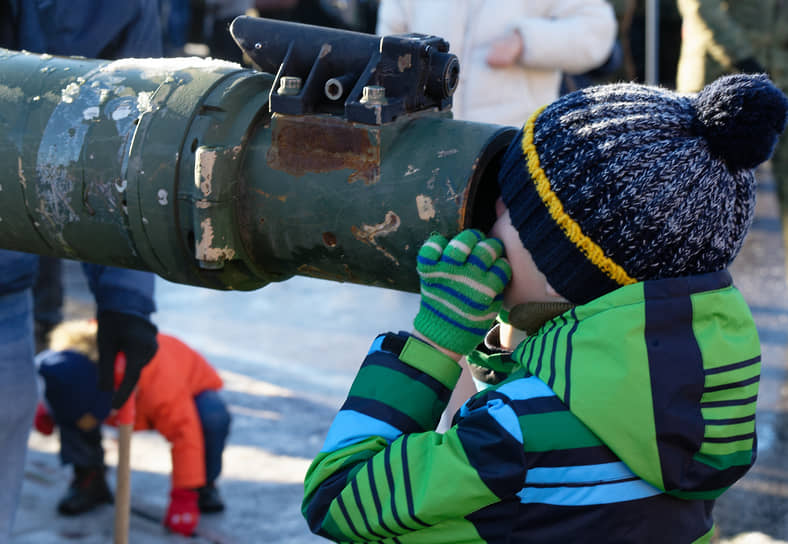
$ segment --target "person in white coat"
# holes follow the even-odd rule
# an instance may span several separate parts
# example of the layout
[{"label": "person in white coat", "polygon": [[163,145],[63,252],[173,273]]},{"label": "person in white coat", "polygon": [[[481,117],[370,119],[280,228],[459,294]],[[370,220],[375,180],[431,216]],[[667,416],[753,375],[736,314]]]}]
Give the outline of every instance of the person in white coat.
[{"label": "person in white coat", "polygon": [[617,24],[612,6],[603,0],[381,0],[378,13],[377,34],[386,35],[412,32],[440,36],[449,42],[451,51],[460,59],[460,83],[454,96],[453,117],[460,119],[520,127],[534,110],[555,100],[559,95],[562,72],[572,74],[583,73],[604,63],[612,51],[616,36]]}]

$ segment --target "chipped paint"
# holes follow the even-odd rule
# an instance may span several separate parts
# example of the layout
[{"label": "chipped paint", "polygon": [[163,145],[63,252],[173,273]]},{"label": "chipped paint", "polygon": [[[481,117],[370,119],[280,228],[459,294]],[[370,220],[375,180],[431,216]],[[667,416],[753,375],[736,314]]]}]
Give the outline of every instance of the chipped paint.
[{"label": "chipped paint", "polygon": [[[108,214],[126,213],[125,204],[117,194],[126,192],[126,181],[121,177],[106,176],[101,173],[101,165],[85,166],[84,161],[99,162],[98,150],[106,154],[108,145],[118,146],[112,151],[125,173],[137,114],[137,96],[126,96],[132,94],[131,88],[123,87],[123,95],[116,94],[116,84],[125,80],[116,76],[117,81],[108,81],[109,77],[100,75],[101,68],[97,67],[81,75],[77,75],[61,90],[59,96],[48,93],[44,96],[55,103],[41,138],[35,163],[36,172],[30,200],[37,203],[34,210],[39,216],[43,234],[67,247],[63,234],[66,224],[80,220],[79,214],[95,215],[100,212]],[[89,135],[92,128],[108,121],[115,124],[116,136],[109,140],[93,141]]]},{"label": "chipped paint", "polygon": [[217,150],[209,148],[202,147],[198,149],[197,158],[197,163],[196,167],[198,176],[199,188],[204,198],[209,197],[212,191],[212,185],[214,168],[217,158]]},{"label": "chipped paint", "polygon": [[460,151],[457,149],[447,149],[449,150],[444,150],[438,151],[437,156],[437,158],[444,158],[458,153]]},{"label": "chipped paint", "polygon": [[419,218],[422,220],[427,221],[434,218],[436,214],[435,208],[432,199],[426,195],[420,194],[416,196],[416,204]]},{"label": "chipped paint", "polygon": [[404,174],[405,177],[412,175],[420,171],[420,168],[417,168],[412,165],[409,164],[405,173]]},{"label": "chipped paint", "polygon": [[24,174],[21,155],[18,158],[18,177],[21,184],[25,190],[27,187],[27,180]]},{"label": "chipped paint", "polygon": [[264,191],[258,188],[254,188],[253,190],[267,199],[273,198],[278,200],[283,203],[287,203],[288,195],[284,194],[280,195],[274,195],[270,193]]},{"label": "chipped paint", "polygon": [[447,201],[452,201],[459,205],[461,201],[460,195],[456,191],[453,186],[450,178],[446,178],[447,192]]},{"label": "chipped paint", "polygon": [[399,72],[403,72],[408,69],[412,67],[412,57],[411,53],[407,53],[398,57],[397,63]]},{"label": "chipped paint", "polygon": [[432,170],[432,174],[430,178],[427,180],[426,185],[429,190],[433,190],[440,170],[439,168],[436,168]]},{"label": "chipped paint", "polygon": [[20,102],[24,100],[25,94],[21,88],[13,87],[13,88],[6,85],[0,84],[0,99],[4,101],[13,102]]},{"label": "chipped paint", "polygon": [[124,119],[128,117],[132,114],[132,109],[130,105],[126,104],[121,104],[111,113],[111,118],[116,121]]},{"label": "chipped paint", "polygon": [[83,109],[83,120],[92,120],[98,118],[100,111],[98,106],[90,106],[90,107]]},{"label": "chipped paint", "polygon": [[354,237],[363,243],[371,245],[392,261],[399,267],[399,262],[396,257],[389,252],[378,243],[377,238],[381,236],[386,236],[397,231],[401,225],[401,221],[398,215],[392,211],[387,211],[383,222],[373,225],[362,224],[360,229],[355,226],[351,226],[351,231]]},{"label": "chipped paint", "polygon": [[375,104],[365,103],[364,106],[368,109],[373,109],[375,116],[375,124],[379,125],[382,124],[382,104]]},{"label": "chipped paint", "polygon": [[50,164],[39,164],[37,168],[38,178],[47,180],[47,184],[40,184],[38,194],[39,199],[36,211],[59,240],[65,242],[62,235],[63,228],[66,224],[80,221],[80,217],[75,210],[72,201],[72,195],[75,184],[73,179],[63,170]]},{"label": "chipped paint", "polygon": [[168,204],[168,194],[167,190],[162,188],[157,192],[158,202],[160,205],[164,206]]},{"label": "chipped paint", "polygon": [[75,82],[70,82],[61,92],[61,101],[67,104],[71,104],[74,100],[79,94],[80,89],[80,85]]},{"label": "chipped paint", "polygon": [[210,217],[202,220],[200,224],[201,234],[200,238],[196,246],[196,256],[198,260],[212,262],[222,262],[228,260],[232,260],[235,256],[235,250],[228,246],[222,248],[212,247],[214,236],[214,232]]}]

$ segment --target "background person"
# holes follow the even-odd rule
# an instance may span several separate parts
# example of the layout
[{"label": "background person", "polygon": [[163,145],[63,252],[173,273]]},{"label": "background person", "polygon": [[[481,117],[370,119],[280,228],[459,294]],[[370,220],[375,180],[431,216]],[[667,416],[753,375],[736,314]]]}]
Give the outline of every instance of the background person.
[{"label": "background person", "polygon": [[428,2],[416,0],[380,0],[376,32],[381,35],[415,32],[440,36],[449,42],[451,52],[458,56],[461,65],[460,82],[453,98],[453,117],[464,120],[515,126],[520,126],[534,110],[554,100],[559,95],[562,73],[583,73],[604,63],[612,51],[616,34],[616,20],[612,7],[604,0],[432,0]]},{"label": "background person", "polygon": [[[159,349],[142,372],[135,393],[135,430],[155,429],[172,444],[172,478],[171,497],[164,523],[170,530],[190,536],[198,524],[200,513],[220,512],[225,508],[215,484],[221,472],[223,451],[229,431],[231,417],[220,394],[222,380],[210,364],[198,353],[176,338],[160,333],[157,338]],[[51,432],[53,422],[60,430],[60,461],[74,466],[74,477],[65,496],[58,504],[58,511],[65,515],[81,514],[113,499],[105,480],[104,452],[101,442],[101,423],[109,414],[109,394],[97,388],[97,364],[96,323],[91,321],[69,321],[61,324],[51,332],[50,351],[40,354],[39,373],[44,381],[47,410],[40,408],[36,418],[36,428],[45,434]]]},{"label": "background person", "polygon": [[[161,55],[161,35],[157,0],[126,0],[122,2],[108,2],[100,0],[54,0],[43,2],[32,0],[0,0],[0,47],[59,55],[80,55],[90,58],[148,57]],[[37,392],[34,361],[34,313],[32,288],[39,259],[36,255],[0,250],[0,543],[5,543],[10,537],[21,489],[28,438],[37,402]],[[112,389],[114,359],[118,351],[126,352],[129,372],[113,401],[115,407],[120,406],[133,388],[138,373],[156,350],[156,328],[150,321],[150,314],[156,309],[153,299],[154,279],[151,273],[84,264],[83,269],[96,302],[99,332],[101,387]]]}]

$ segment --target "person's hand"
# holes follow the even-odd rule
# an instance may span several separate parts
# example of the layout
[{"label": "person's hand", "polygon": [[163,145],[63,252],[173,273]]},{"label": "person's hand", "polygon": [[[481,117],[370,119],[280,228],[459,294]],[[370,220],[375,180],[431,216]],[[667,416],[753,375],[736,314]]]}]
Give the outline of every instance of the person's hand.
[{"label": "person's hand", "polygon": [[171,531],[187,536],[191,536],[196,528],[199,521],[198,494],[196,490],[180,488],[173,488],[170,494],[170,503],[168,507],[164,521],[164,525]]},{"label": "person's hand", "polygon": [[524,47],[524,42],[518,30],[512,30],[505,35],[493,41],[488,52],[486,59],[489,66],[496,68],[504,68],[512,65],[516,63],[523,53]]},{"label": "person's hand", "polygon": [[34,428],[39,432],[45,435],[50,435],[54,432],[55,423],[51,415],[43,403],[39,402],[37,406],[34,418]]},{"label": "person's hand", "polygon": [[443,235],[434,234],[427,240],[419,251],[417,268],[421,282],[421,302],[420,309],[414,321],[414,328],[417,333],[431,342],[461,356],[470,353],[483,339],[495,319],[502,305],[502,293],[511,278],[511,269],[507,260],[503,257],[504,249],[501,241],[496,238],[485,238],[480,231],[474,229],[462,231],[449,242]]},{"label": "person's hand", "polygon": [[99,352],[99,362],[98,367],[100,388],[105,391],[113,391],[114,379],[114,366],[117,353],[123,352],[127,360],[123,379],[112,397],[112,409],[119,409],[132,393],[139,379],[142,369],[156,353],[158,346],[156,339],[157,328],[147,320],[135,315],[111,311],[99,312],[97,320],[98,324],[97,340]]}]

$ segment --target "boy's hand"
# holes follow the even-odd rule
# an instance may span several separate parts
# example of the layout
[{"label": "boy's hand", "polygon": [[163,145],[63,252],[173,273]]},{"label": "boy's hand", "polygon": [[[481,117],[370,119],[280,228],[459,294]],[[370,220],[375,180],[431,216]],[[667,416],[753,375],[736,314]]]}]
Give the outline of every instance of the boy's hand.
[{"label": "boy's hand", "polygon": [[461,232],[450,243],[444,236],[433,234],[420,249],[417,268],[421,281],[421,307],[414,321],[415,331],[437,345],[462,355],[469,353],[481,342],[495,319],[502,304],[502,292],[511,278],[511,271],[508,261],[502,257],[504,251],[501,241],[495,238],[485,238],[480,231],[474,229]]}]

